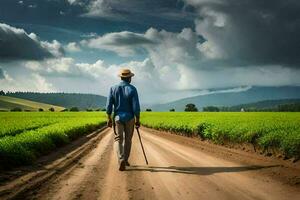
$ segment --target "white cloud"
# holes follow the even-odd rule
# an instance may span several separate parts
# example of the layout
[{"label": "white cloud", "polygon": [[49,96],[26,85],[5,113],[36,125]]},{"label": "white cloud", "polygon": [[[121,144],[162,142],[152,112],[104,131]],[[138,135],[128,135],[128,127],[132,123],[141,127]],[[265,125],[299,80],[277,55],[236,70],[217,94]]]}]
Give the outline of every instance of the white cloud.
[{"label": "white cloud", "polygon": [[80,46],[75,42],[70,42],[72,43],[68,43],[65,47],[66,50],[70,52],[77,52],[81,51]]},{"label": "white cloud", "polygon": [[13,91],[11,92],[18,91],[25,91],[44,92],[55,92],[56,90],[57,89],[42,76],[36,73],[32,73],[26,76],[23,76],[13,77],[4,72],[5,78],[0,80],[1,89],[5,91]]},{"label": "white cloud", "polygon": [[49,59],[42,61],[28,61],[24,63],[25,67],[33,71],[45,74],[52,75],[70,75],[75,74],[74,69],[73,71],[74,60],[73,58],[65,57],[61,57],[63,58]]},{"label": "white cloud", "polygon": [[110,6],[109,1],[105,0],[92,0],[87,6],[87,10],[89,11],[81,16],[92,17],[113,17],[112,13],[112,8]]},{"label": "white cloud", "polygon": [[101,77],[101,78],[105,79],[108,77],[109,80],[113,75],[113,72],[111,75],[109,68],[110,67],[106,65],[103,60],[99,60],[94,63],[91,64],[87,63],[77,63],[76,66],[79,70],[80,72],[85,74],[96,79]]},{"label": "white cloud", "polygon": [[53,40],[52,43],[45,41],[41,41],[41,46],[48,50],[53,56],[54,54],[54,57],[62,57],[64,55],[64,51],[62,46],[57,40]]},{"label": "white cloud", "polygon": [[80,3],[82,1],[80,0],[67,0],[71,5],[74,4]]}]

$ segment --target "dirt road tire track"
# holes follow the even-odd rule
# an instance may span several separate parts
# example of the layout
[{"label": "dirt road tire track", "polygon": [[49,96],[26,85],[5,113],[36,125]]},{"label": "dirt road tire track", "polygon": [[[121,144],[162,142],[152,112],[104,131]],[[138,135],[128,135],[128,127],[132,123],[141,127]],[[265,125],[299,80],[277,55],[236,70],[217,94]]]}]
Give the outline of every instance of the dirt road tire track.
[{"label": "dirt road tire track", "polygon": [[150,165],[146,166],[136,132],[133,139],[132,153],[130,159],[131,166],[124,172],[119,172],[117,159],[113,147],[113,132],[108,129],[92,150],[67,169],[50,179],[39,187],[19,196],[25,199],[115,199],[210,199],[296,199],[300,196],[300,184],[289,185],[282,181],[288,175],[300,180],[298,169],[284,167],[273,161],[242,152],[235,151],[235,159],[231,158],[232,151],[227,152],[225,148],[210,146],[208,150],[202,147],[203,143],[196,141],[197,145],[193,145],[192,139],[161,133],[143,128],[141,134]]},{"label": "dirt road tire track", "polygon": [[[64,148],[60,149],[60,150],[40,159],[37,163],[38,167],[34,166],[29,168],[25,167],[20,169],[28,172],[23,175],[15,177],[13,177],[13,180],[0,186],[0,199],[23,199],[26,194],[36,190],[36,188],[40,187],[47,181],[55,176],[60,176],[58,175],[69,168],[72,168],[77,161],[86,154],[88,154],[97,143],[108,133],[109,129],[103,128],[80,138]],[[17,171],[21,171],[18,168]]]}]

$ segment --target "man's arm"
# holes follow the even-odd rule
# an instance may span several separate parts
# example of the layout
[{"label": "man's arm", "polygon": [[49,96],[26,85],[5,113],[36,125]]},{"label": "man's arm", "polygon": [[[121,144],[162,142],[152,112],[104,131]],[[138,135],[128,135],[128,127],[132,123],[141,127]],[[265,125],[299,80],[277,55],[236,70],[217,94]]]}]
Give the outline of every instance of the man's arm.
[{"label": "man's arm", "polygon": [[136,88],[134,91],[132,102],[133,106],[132,104],[134,114],[135,116],[135,123],[136,127],[139,127],[140,125],[140,106],[138,94]]},{"label": "man's arm", "polygon": [[112,88],[110,88],[109,94],[107,99],[106,108],[107,118],[108,116],[107,125],[108,127],[112,127],[112,117],[111,117],[113,106],[113,101]]}]

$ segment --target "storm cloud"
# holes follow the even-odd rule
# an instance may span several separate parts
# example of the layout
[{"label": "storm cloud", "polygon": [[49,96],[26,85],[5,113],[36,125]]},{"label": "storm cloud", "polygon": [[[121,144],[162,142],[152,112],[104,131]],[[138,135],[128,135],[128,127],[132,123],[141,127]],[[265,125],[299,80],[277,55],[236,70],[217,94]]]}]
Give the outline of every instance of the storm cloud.
[{"label": "storm cloud", "polygon": [[4,79],[5,78],[4,73],[2,68],[0,68],[0,79]]},{"label": "storm cloud", "polygon": [[196,32],[205,38],[206,42],[202,47],[202,51],[215,60],[221,60],[220,65],[237,65],[241,66],[258,65],[271,65],[273,64],[299,68],[300,64],[300,39],[299,35],[300,31],[300,2],[296,0],[283,1],[279,0],[243,0],[239,1],[233,0],[196,1],[192,0],[184,0],[187,4],[194,7],[197,11],[198,15],[195,21]]},{"label": "storm cloud", "polygon": [[64,50],[59,42],[55,40],[52,42],[42,41],[33,33],[27,34],[23,29],[19,29],[6,24],[0,23],[0,60],[41,60],[47,58],[52,58],[61,56],[64,54]]}]

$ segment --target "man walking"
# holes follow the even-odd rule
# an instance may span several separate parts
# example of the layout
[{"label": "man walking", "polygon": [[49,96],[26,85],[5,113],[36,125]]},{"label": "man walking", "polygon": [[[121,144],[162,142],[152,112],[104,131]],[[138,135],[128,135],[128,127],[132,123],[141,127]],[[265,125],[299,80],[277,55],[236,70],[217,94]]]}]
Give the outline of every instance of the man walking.
[{"label": "man walking", "polygon": [[128,159],[130,154],[131,146],[131,142],[134,130],[134,125],[139,128],[140,124],[140,107],[138,95],[136,88],[131,84],[131,78],[135,75],[128,69],[121,69],[119,75],[121,79],[120,83],[110,88],[109,94],[107,99],[107,103],[106,110],[108,116],[108,120],[107,124],[109,128],[113,126],[115,135],[115,149],[117,150],[117,154],[119,163],[119,170],[124,172],[126,166],[130,166]]}]

